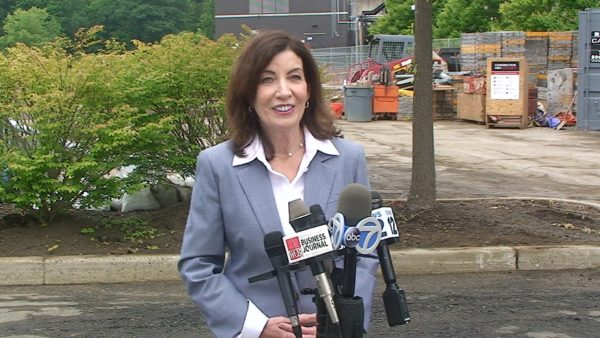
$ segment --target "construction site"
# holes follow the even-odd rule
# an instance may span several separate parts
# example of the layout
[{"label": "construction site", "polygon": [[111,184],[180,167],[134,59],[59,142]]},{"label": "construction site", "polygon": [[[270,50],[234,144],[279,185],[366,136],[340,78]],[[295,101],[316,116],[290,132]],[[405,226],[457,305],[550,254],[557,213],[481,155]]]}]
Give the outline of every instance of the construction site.
[{"label": "construction site", "polygon": [[[578,31],[546,32],[504,31],[476,33],[464,33],[446,46],[433,48],[433,120],[458,120],[469,121],[487,128],[516,128],[543,127],[556,129],[571,128],[586,130],[600,130],[600,9],[588,9],[579,13],[579,27]],[[414,37],[407,35],[375,35],[368,45],[337,53],[333,50],[313,50],[313,54],[325,69],[325,80],[329,95],[331,111],[337,118],[355,122],[366,122],[374,120],[411,120],[413,112],[414,53]]]}]

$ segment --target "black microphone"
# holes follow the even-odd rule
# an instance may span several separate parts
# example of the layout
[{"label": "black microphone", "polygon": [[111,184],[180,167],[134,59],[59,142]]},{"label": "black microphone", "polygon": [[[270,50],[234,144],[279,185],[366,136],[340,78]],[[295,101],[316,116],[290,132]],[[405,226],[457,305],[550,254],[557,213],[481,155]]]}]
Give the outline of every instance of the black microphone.
[{"label": "black microphone", "polygon": [[[327,224],[323,211],[319,205],[312,205],[309,211],[301,199],[297,199],[288,203],[290,223],[296,232],[300,232],[315,227]],[[334,293],[332,285],[323,262],[316,257],[307,260],[316,284],[319,296],[324,302],[331,323],[335,324],[339,324],[339,318],[335,307],[334,298]]]},{"label": "black microphone", "polygon": [[[349,227],[355,227],[361,220],[371,216],[372,203],[370,192],[362,185],[355,183],[348,185],[341,191],[337,207],[337,212],[343,215],[345,225]],[[357,260],[357,253],[356,249],[347,247],[344,258],[342,295],[345,297],[350,297],[354,296],[356,276]]]},{"label": "black microphone", "polygon": [[[396,277],[388,245],[396,242],[396,237],[391,237],[380,241],[377,251],[383,278],[386,284],[386,288],[383,294],[383,300],[389,327],[409,323],[410,319],[408,306],[404,290],[400,289],[396,282]],[[378,192],[371,192],[372,200],[372,205],[374,213],[383,207],[383,202]],[[395,228],[395,223],[391,226]]]},{"label": "black microphone", "polygon": [[287,314],[291,322],[292,328],[294,333],[297,338],[301,338],[302,334],[301,327],[299,322],[298,311],[291,280],[288,271],[281,269],[286,266],[288,262],[282,239],[284,235],[279,231],[275,231],[269,233],[264,236],[264,244],[265,250],[273,266]]}]

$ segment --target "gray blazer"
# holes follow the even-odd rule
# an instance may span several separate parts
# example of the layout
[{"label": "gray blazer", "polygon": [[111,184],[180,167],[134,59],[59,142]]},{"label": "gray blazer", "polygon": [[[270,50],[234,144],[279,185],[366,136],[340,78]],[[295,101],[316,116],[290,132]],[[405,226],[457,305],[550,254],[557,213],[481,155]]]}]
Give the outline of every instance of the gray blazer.
[{"label": "gray blazer", "polygon": [[[238,166],[232,166],[233,154],[230,140],[200,152],[198,158],[195,183],[178,268],[190,295],[202,313],[207,324],[217,337],[234,337],[241,332],[248,307],[246,299],[250,299],[267,317],[286,316],[284,305],[275,279],[248,284],[248,278],[273,270],[264,248],[263,237],[269,232],[282,230],[268,173],[263,163],[257,160]],[[365,155],[362,146],[335,137],[332,141],[341,155],[333,156],[318,152],[310,164],[306,173],[304,203],[308,206],[315,204],[321,205],[328,219],[335,214],[340,191],[349,183],[360,183],[369,188]],[[375,259],[359,258],[356,286],[356,295],[363,298],[365,305],[365,329],[368,328],[372,297],[376,279],[374,274],[379,262]],[[292,281],[296,290],[315,286],[310,269],[292,273]],[[297,301],[300,313],[315,313],[316,309],[311,295],[299,295]],[[226,246],[230,251],[230,260],[223,271]]]}]

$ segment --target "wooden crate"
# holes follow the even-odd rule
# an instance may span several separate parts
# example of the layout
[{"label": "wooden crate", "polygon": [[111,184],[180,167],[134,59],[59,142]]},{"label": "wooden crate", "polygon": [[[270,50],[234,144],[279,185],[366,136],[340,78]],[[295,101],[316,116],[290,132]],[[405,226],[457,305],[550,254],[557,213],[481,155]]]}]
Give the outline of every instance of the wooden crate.
[{"label": "wooden crate", "polygon": [[454,106],[453,102],[453,97],[454,87],[433,87],[433,103],[432,101],[433,118],[435,120],[451,120],[455,118]]},{"label": "wooden crate", "polygon": [[486,113],[486,120],[485,122],[487,127],[508,127],[525,128],[529,125],[528,116],[529,88],[528,83],[529,67],[524,57],[519,58],[489,58],[487,61],[487,67]]},{"label": "wooden crate", "polygon": [[485,94],[473,93],[469,93],[459,92],[457,95],[457,117],[460,119],[474,121],[480,123],[485,123]]}]

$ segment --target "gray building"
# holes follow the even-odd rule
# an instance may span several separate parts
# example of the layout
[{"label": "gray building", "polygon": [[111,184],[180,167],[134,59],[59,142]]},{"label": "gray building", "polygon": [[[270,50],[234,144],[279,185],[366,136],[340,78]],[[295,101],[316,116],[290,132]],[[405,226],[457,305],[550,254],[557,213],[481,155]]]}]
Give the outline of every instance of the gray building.
[{"label": "gray building", "polygon": [[312,48],[337,47],[361,44],[358,40],[361,36],[362,23],[361,19],[363,11],[370,11],[381,6],[384,1],[378,0],[259,0],[215,0],[215,25],[217,37],[225,33],[240,34],[243,30],[241,25],[245,25],[254,30],[273,29],[282,29],[304,40],[307,45]]}]

